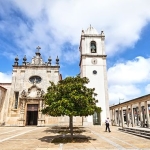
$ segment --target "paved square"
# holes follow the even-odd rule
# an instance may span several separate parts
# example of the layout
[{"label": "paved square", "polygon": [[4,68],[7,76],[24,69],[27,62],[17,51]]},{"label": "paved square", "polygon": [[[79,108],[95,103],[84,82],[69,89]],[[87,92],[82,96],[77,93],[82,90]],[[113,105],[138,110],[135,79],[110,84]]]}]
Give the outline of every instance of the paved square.
[{"label": "paved square", "polygon": [[107,132],[104,132],[105,128],[104,126],[94,126],[86,128],[86,132],[81,133],[86,136],[92,137],[91,138],[89,143],[77,143],[57,144],[51,143],[51,140],[59,134],[50,132],[50,127],[37,127],[31,126],[33,127],[0,127],[0,150],[103,150],[107,149],[112,150],[123,150],[127,149],[134,150],[150,150],[150,140],[140,137],[118,131],[118,127],[111,126],[111,133]]}]

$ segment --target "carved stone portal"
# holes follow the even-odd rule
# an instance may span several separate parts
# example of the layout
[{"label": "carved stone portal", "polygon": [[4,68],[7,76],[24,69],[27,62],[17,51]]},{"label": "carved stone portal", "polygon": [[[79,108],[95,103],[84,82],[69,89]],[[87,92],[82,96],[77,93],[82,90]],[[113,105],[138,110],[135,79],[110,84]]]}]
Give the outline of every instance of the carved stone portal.
[{"label": "carved stone portal", "polygon": [[43,90],[35,85],[34,85],[30,87],[27,92],[24,90],[23,90],[21,94],[21,98],[39,98],[43,97],[43,96],[45,93]]}]

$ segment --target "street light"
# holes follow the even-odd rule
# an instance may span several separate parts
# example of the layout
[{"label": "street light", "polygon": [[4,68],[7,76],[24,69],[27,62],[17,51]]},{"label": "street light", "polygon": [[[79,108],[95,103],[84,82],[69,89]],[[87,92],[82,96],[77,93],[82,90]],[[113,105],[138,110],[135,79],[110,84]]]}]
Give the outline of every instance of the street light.
[{"label": "street light", "polygon": [[120,105],[120,101],[124,100],[125,99],[120,99],[119,97],[119,103]]}]

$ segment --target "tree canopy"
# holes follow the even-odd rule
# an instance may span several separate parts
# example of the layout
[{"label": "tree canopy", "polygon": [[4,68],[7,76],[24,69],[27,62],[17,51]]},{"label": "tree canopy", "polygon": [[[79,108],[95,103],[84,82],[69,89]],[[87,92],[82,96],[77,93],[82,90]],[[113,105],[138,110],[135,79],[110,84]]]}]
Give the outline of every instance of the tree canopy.
[{"label": "tree canopy", "polygon": [[46,95],[44,97],[46,107],[41,111],[45,114],[47,114],[53,116],[59,116],[63,115],[72,116],[86,116],[94,114],[95,111],[98,112],[102,111],[100,110],[102,109],[96,106],[97,100],[95,99],[96,93],[94,93],[94,89],[90,88],[86,88],[88,87],[85,85],[89,83],[89,79],[85,77],[83,78],[81,78],[78,76],[75,77],[68,77],[63,80],[59,81],[57,85],[56,86],[53,82],[49,82],[51,83],[51,86],[48,87]]}]

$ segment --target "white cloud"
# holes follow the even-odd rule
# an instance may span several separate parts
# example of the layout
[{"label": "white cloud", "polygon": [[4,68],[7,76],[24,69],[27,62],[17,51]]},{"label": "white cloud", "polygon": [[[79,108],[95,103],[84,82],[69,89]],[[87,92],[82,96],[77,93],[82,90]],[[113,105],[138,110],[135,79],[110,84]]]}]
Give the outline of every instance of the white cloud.
[{"label": "white cloud", "polygon": [[[31,58],[34,54],[36,46],[41,46],[41,52],[44,57],[52,56],[54,60],[58,54],[61,62],[74,62],[79,61],[79,55],[74,55],[79,53],[78,48],[74,50],[74,46],[79,46],[81,30],[87,28],[90,24],[97,29],[99,33],[103,30],[106,37],[106,50],[108,56],[112,56],[128,47],[134,47],[135,43],[139,40],[142,29],[150,22],[150,0],[144,0],[141,1],[137,0],[112,0],[114,1],[106,0],[69,0],[51,0],[47,1],[39,0],[13,0],[15,1],[8,0],[12,5],[0,1],[0,9],[1,17],[3,18],[0,24],[0,30],[1,34],[8,32],[8,34],[16,44],[16,48],[7,48],[7,53],[11,52],[11,58],[15,52],[19,55],[26,55]],[[108,75],[110,95],[110,100],[113,101],[118,97],[126,99],[138,95],[141,91],[138,90],[137,84],[149,81],[150,77],[150,71],[149,67],[150,59],[146,59],[142,57],[138,57],[134,60],[125,62],[126,63],[119,63],[108,69]],[[66,53],[62,49],[63,44],[69,41],[72,46]],[[1,74],[0,78],[3,81],[5,74]],[[17,11],[20,10],[21,14]]]},{"label": "white cloud", "polygon": [[123,101],[126,101],[136,97],[144,95],[145,93],[146,92],[141,89],[146,89],[147,92],[150,91],[150,85],[147,85],[147,87],[144,87],[144,82],[145,84],[149,82],[150,82],[150,68],[149,66],[150,62],[150,58],[148,58],[138,57],[133,60],[127,61],[123,63],[119,63],[108,69],[108,77],[109,89],[109,93],[110,103],[118,103],[119,99],[120,98],[125,100]]},{"label": "white cloud", "polygon": [[111,85],[109,88],[109,92],[110,104],[118,104],[120,100],[120,104],[121,103],[125,101],[130,100],[130,99],[138,97],[141,93],[140,89],[135,86],[137,85],[133,85],[129,84],[131,85]]},{"label": "white cloud", "polygon": [[8,73],[4,73],[0,72],[0,83],[11,83],[12,75],[13,74]]},{"label": "white cloud", "polygon": [[[127,47],[133,47],[139,38],[142,30],[145,25],[149,22],[150,18],[150,1],[148,0],[139,1],[135,0],[112,0],[114,1],[106,0],[78,0],[74,1],[62,0],[49,1],[35,0],[32,1],[28,0],[14,0],[15,4],[20,11],[27,16],[27,17],[32,23],[30,24],[26,21],[21,21],[16,25],[12,24],[8,23],[8,25],[5,24],[5,30],[9,27],[11,28],[11,32],[18,35],[14,40],[23,51],[30,55],[29,51],[34,51],[33,48],[39,44],[42,48],[41,52],[46,52],[46,54],[63,56],[62,54],[61,47],[64,43],[69,41],[73,45],[79,45],[80,37],[81,30],[87,28],[91,24],[99,31],[104,30],[106,37],[106,49],[108,56],[114,55],[116,52],[120,52]],[[73,57],[74,50],[70,49],[69,55]],[[76,61],[80,58],[74,57],[73,61]],[[11,9],[7,9],[8,15],[9,17],[10,10]],[[65,61],[66,57],[62,57],[62,61]],[[1,24],[1,30],[3,27]],[[13,17],[10,18],[13,19]],[[75,50],[78,51],[78,49]]]},{"label": "white cloud", "polygon": [[145,88],[146,94],[150,94],[150,84],[148,84]]},{"label": "white cloud", "polygon": [[[20,0],[22,1],[18,0],[14,0],[15,3],[13,4],[16,4],[21,11],[22,11],[28,16],[33,19],[36,18],[38,18],[41,14],[42,10],[43,10],[46,4],[46,3],[42,0],[31,0],[33,1],[27,0]],[[49,0],[48,4],[50,5],[51,3]],[[45,5],[43,4],[45,3]]]},{"label": "white cloud", "polygon": [[[133,46],[138,39],[142,29],[147,23],[150,18],[150,11],[148,5],[150,2],[145,0],[141,2],[134,0],[133,1],[127,0],[122,1],[114,0],[112,3],[108,0],[104,1],[100,0],[95,0],[91,1],[83,0],[69,1],[63,0],[65,1],[56,1],[52,9],[46,9],[49,15],[48,16],[51,24],[56,30],[56,34],[61,33],[63,39],[69,39],[75,44],[79,44],[79,40],[80,36],[79,35],[82,28],[86,29],[89,24],[91,24],[99,31],[104,30],[106,37],[106,43],[107,41],[106,50],[108,55],[112,55],[120,49],[118,48],[123,48],[129,46]],[[136,5],[136,9],[133,9],[135,6]]]},{"label": "white cloud", "polygon": [[108,69],[108,73],[109,79],[108,77],[109,84],[123,84],[138,83],[149,81],[150,81],[150,68],[149,66],[150,62],[150,58],[146,59],[142,57],[136,57],[135,59],[130,61],[130,60],[124,63],[119,63]]}]

